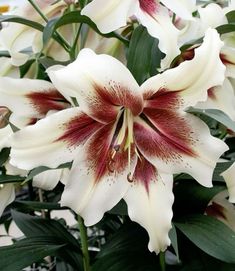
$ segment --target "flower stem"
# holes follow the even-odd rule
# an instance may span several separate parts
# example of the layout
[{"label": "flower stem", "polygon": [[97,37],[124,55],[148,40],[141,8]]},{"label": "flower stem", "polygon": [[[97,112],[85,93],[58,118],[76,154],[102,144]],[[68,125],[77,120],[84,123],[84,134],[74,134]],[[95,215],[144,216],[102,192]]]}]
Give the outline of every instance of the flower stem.
[{"label": "flower stem", "polygon": [[161,269],[161,271],[166,271],[165,256],[165,252],[160,252],[159,256],[159,260]]},{"label": "flower stem", "polygon": [[81,216],[78,216],[78,222],[80,233],[81,243],[81,247],[83,255],[83,259],[84,271],[90,271],[90,263],[88,247],[87,232],[87,230],[84,224],[84,222]]},{"label": "flower stem", "polygon": [[[28,0],[28,1],[33,7],[45,22],[48,23],[49,20],[48,19],[42,12],[40,8],[34,1],[35,0]],[[61,42],[61,47],[62,45],[64,49],[68,52],[69,52],[70,48],[70,46],[62,36],[56,31],[55,30],[55,35],[58,37]]]}]

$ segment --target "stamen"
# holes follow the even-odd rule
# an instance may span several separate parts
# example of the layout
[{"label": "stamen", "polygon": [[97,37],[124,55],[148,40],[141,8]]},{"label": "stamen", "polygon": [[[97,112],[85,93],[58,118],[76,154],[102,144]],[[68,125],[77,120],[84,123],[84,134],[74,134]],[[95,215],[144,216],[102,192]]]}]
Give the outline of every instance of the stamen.
[{"label": "stamen", "polygon": [[4,13],[9,11],[10,10],[10,6],[8,5],[4,5],[0,6],[0,13]]},{"label": "stamen", "polygon": [[131,178],[131,172],[129,172],[127,176],[127,178],[128,182],[132,183],[134,181],[133,178],[132,176]]},{"label": "stamen", "polygon": [[120,144],[118,145],[116,145],[113,147],[116,153],[117,152],[120,150]]}]

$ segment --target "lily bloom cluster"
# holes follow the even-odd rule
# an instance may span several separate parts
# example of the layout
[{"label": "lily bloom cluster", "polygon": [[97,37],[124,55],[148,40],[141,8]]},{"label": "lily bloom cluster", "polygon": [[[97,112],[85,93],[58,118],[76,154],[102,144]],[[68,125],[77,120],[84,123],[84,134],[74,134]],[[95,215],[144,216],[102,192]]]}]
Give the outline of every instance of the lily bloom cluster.
[{"label": "lily bloom cluster", "polygon": [[[205,6],[196,5],[196,1],[140,0],[111,1],[93,0],[81,9],[81,14],[89,17],[103,34],[131,25],[135,29],[137,22],[145,26],[150,36],[159,39],[159,48],[164,55],[157,74],[147,79],[140,86],[127,68],[123,50],[118,51],[118,58],[110,48],[118,43],[107,39],[105,46],[99,46],[105,40],[92,31],[86,41],[86,48],[80,49],[76,59],[65,65],[59,65],[59,61],[69,60],[65,50],[53,41],[45,48],[41,42],[42,34],[25,26],[10,23],[0,31],[1,47],[9,52],[9,58],[0,61],[11,61],[1,74],[0,81],[0,110],[1,117],[0,148],[11,148],[10,156],[5,165],[8,174],[19,174],[25,177],[29,171],[42,165],[53,169],[34,176],[33,185],[47,190],[53,189],[60,180],[65,185],[60,202],[62,206],[67,206],[83,217],[87,226],[93,225],[101,220],[105,212],[110,210],[123,198],[127,204],[129,217],[144,227],[149,235],[149,250],[158,253],[165,250],[170,244],[168,233],[171,227],[173,196],[173,174],[187,173],[205,187],[211,187],[213,171],[220,157],[228,148],[224,141],[211,135],[208,126],[198,117],[186,111],[190,107],[219,109],[235,121],[235,101],[233,83],[235,76],[234,46],[231,41],[233,32],[220,36],[215,28],[226,23],[226,13],[234,9],[233,2],[224,8],[216,4],[209,4]],[[30,55],[21,50],[32,46],[31,56],[40,53],[57,60],[57,65],[50,66],[44,73],[47,80],[33,79],[31,74],[35,74],[35,66],[25,75],[29,78],[18,78],[17,67],[28,61]],[[58,14],[67,8],[66,3],[62,1],[50,6],[50,1],[38,1],[44,14],[49,17]],[[0,191],[0,214],[6,206],[14,200],[14,186],[6,183]],[[228,184],[231,202],[235,202],[235,181],[232,173],[234,166],[222,174]],[[73,39],[67,31],[68,25],[59,32],[69,41]],[[181,45],[197,40],[194,44],[181,54]],[[60,165],[72,161],[71,169],[57,169]],[[214,10],[220,15],[212,20],[206,15]],[[32,20],[41,22],[41,17],[32,13]],[[195,12],[201,16],[192,16]],[[9,30],[14,29],[14,36]]]}]

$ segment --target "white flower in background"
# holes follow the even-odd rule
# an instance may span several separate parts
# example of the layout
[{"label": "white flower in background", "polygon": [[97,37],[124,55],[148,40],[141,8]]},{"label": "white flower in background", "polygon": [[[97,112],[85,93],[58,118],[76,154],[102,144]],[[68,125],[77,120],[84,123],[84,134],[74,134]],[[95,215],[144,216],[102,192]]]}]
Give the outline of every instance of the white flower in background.
[{"label": "white flower in background", "polygon": [[[6,77],[0,77],[0,99],[1,103],[0,112],[0,151],[6,147],[11,147],[11,139],[14,132],[8,122],[9,121],[18,128],[22,128],[35,122],[39,119],[45,116],[50,112],[54,112],[68,107],[69,103],[64,98],[55,88],[52,84],[46,81],[41,80],[23,79],[25,80]],[[66,180],[64,176],[66,169],[56,169],[54,170],[49,170],[41,173],[34,177],[33,182],[34,186],[47,190],[53,189],[57,184],[60,181]],[[15,197],[15,193],[14,184],[5,184],[0,186],[0,216],[7,205],[13,201]],[[7,174],[14,175],[27,176],[27,171],[14,167],[7,161],[4,165]]]},{"label": "white flower in background", "polygon": [[0,218],[2,214],[7,205],[14,201],[15,197],[15,189],[13,184],[0,184]]},{"label": "white flower in background", "polygon": [[[4,27],[0,32],[0,42],[1,46],[10,53],[13,66],[14,65],[19,66],[25,63],[28,59],[31,51],[35,53],[40,52],[42,48],[42,33],[39,31],[25,25],[13,23],[9,23],[8,25]],[[67,5],[62,1],[58,2],[57,4],[51,5],[54,1],[52,0],[38,0],[37,3],[46,17],[51,18],[60,14],[65,9]],[[33,21],[45,24],[40,16],[31,5],[28,1],[22,0],[24,4],[19,8],[15,9],[12,13],[14,15],[21,16]],[[68,60],[68,55],[60,45],[53,41],[52,41],[46,49],[51,57],[55,57],[56,55],[57,60]],[[64,34],[69,35],[67,38],[69,39],[70,33],[64,30]],[[24,53],[23,50],[30,51]]]},{"label": "white flower in background", "polygon": [[160,40],[159,41],[159,47],[162,52],[166,54],[165,58],[162,61],[162,65],[166,66],[170,64],[173,59],[180,53],[178,42],[179,31],[176,28],[172,23],[172,19],[169,10],[173,11],[181,18],[189,20],[193,20],[192,13],[196,8],[196,1],[192,0],[176,0],[172,1],[166,0],[159,1],[155,0],[127,0],[123,1],[115,0],[92,0],[81,12],[81,14],[88,16],[94,21],[101,32],[106,33],[116,30],[126,25],[129,17],[134,16],[142,25],[146,27],[150,35]]},{"label": "white flower in background", "polygon": [[214,217],[221,221],[229,227],[234,231],[235,231],[235,207],[232,203],[228,202],[227,198],[228,194],[227,191],[222,191],[214,197],[213,198],[208,205],[205,212],[206,212],[206,214]]},{"label": "white flower in background", "polygon": [[223,177],[226,183],[228,189],[229,197],[229,201],[233,203],[235,203],[235,163],[233,163],[228,169],[221,174]]},{"label": "white flower in background", "polygon": [[17,167],[28,170],[40,166],[48,166],[54,168],[65,162],[74,161],[61,201],[62,205],[69,206],[83,217],[87,226],[97,223],[102,218],[104,213],[117,204],[122,197],[127,202],[129,217],[143,226],[148,232],[150,238],[149,249],[157,253],[161,250],[165,250],[170,243],[168,232],[171,227],[173,196],[172,190],[173,180],[173,173],[185,172],[191,175],[201,184],[208,187],[212,186],[212,174],[218,158],[227,148],[226,144],[220,140],[211,136],[208,127],[198,118],[184,111],[188,106],[192,106],[199,101],[207,99],[207,89],[223,82],[225,68],[220,59],[219,54],[222,44],[216,30],[208,30],[202,45],[195,50],[195,57],[190,61],[185,62],[175,68],[148,79],[143,85],[139,86],[126,67],[114,58],[107,55],[97,55],[89,49],[82,50],[78,56],[77,60],[66,67],[60,66],[51,67],[48,71],[50,78],[57,89],[66,97],[76,97],[79,107],[68,108],[48,116],[14,134],[12,142],[11,158],[10,162]]},{"label": "white flower in background", "polygon": [[[207,101],[199,102],[196,106],[197,108],[206,109],[217,109],[222,111],[226,113],[231,119],[235,121],[235,96],[234,87],[231,78],[235,78],[235,36],[234,32],[230,33],[221,35],[221,38],[225,45],[221,49],[220,56],[222,61],[226,67],[226,78],[222,86],[216,86],[208,90],[208,97]],[[203,37],[205,33],[208,28],[215,28],[221,25],[228,23],[227,19],[225,14],[232,9],[231,4],[229,7],[222,9],[218,4],[211,3],[204,7],[199,7],[198,9],[199,17],[195,18],[195,20],[190,22],[178,19],[177,23],[178,27],[181,27],[181,36],[180,45],[196,40]],[[196,44],[193,49],[192,47],[182,54],[182,58],[188,60],[192,58],[194,54],[194,48],[198,46]],[[186,24],[183,28],[179,25],[184,23]]]}]

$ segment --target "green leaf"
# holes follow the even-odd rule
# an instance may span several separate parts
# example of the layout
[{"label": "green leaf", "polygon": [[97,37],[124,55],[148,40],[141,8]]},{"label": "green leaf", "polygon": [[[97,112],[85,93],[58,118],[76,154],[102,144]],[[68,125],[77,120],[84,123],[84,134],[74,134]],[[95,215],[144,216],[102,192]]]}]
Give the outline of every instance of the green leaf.
[{"label": "green leaf", "polygon": [[66,207],[61,207],[58,203],[46,202],[28,201],[19,200],[15,200],[13,204],[11,206],[14,208],[20,209],[33,210],[37,211],[44,210],[62,210],[69,209]]},{"label": "green leaf", "polygon": [[79,244],[75,238],[70,234],[62,224],[55,220],[51,220],[42,218],[41,217],[33,216],[26,214],[13,210],[12,211],[12,215],[13,219],[22,232],[28,237],[36,236],[41,235],[45,235],[47,234],[59,238],[67,243],[69,243],[76,247],[79,251],[80,247]]},{"label": "green leaf", "polygon": [[8,246],[0,247],[0,270],[9,271],[19,271],[35,262],[42,260],[45,257],[54,255],[56,251],[67,245],[57,241],[53,237],[43,236],[38,237],[32,237],[21,240],[12,245]]},{"label": "green leaf", "polygon": [[225,25],[218,26],[216,29],[220,35],[221,34],[230,33],[235,31],[235,24],[223,24]]},{"label": "green leaf", "polygon": [[186,215],[194,213],[198,213],[203,214],[208,204],[213,197],[217,194],[225,189],[225,185],[215,185],[211,188],[207,188],[200,185],[195,181],[191,180],[181,180],[175,182],[174,189],[173,189],[175,197],[175,201],[173,207],[175,218],[178,216]]},{"label": "green leaf", "polygon": [[2,51],[4,50],[0,51],[0,57],[10,57],[10,55],[8,51]]},{"label": "green leaf", "polygon": [[80,246],[78,242],[67,230],[62,224],[55,220],[51,220],[22,213],[12,210],[12,215],[13,219],[22,232],[28,237],[41,236],[45,236],[47,235],[53,237],[54,239],[66,244],[66,246],[61,250],[57,251],[56,256],[57,256],[66,261],[74,267],[76,267],[78,271],[83,269],[81,268],[82,264],[82,256]]},{"label": "green leaf", "polygon": [[21,182],[25,180],[25,177],[23,177],[16,175],[0,175],[0,184],[9,183],[16,183]]},{"label": "green leaf", "polygon": [[[25,180],[25,182],[29,181],[30,180],[35,176],[45,171],[54,169],[55,168],[50,168],[45,166],[42,166],[38,167],[30,171],[30,172]],[[61,165],[56,168],[56,169],[71,168],[71,164],[73,163],[69,162],[67,163],[61,164]]]},{"label": "green leaf", "polygon": [[127,62],[127,66],[139,84],[142,84],[149,76],[153,76],[157,73],[157,69],[160,65],[161,53],[158,48],[158,40],[150,36],[147,31],[145,27],[139,25],[133,32],[130,42],[128,53]]},{"label": "green leaf", "polygon": [[173,247],[177,257],[177,261],[180,262],[179,254],[178,245],[177,234],[176,229],[173,223],[172,226],[172,227],[170,231],[169,232],[169,237],[171,241],[171,244]]},{"label": "green leaf", "polygon": [[39,63],[46,69],[50,67],[50,66],[57,65],[63,65],[65,66],[69,64],[71,62],[69,61],[57,61],[49,57],[43,57],[39,58]]},{"label": "green leaf", "polygon": [[0,22],[12,22],[22,24],[38,30],[42,32],[44,28],[44,26],[36,22],[23,18],[19,16],[9,15],[0,15]]},{"label": "green leaf", "polygon": [[109,34],[104,34],[100,32],[95,24],[87,17],[80,14],[80,11],[73,11],[68,13],[67,13],[62,16],[58,18],[52,19],[54,20],[49,21],[45,28],[44,33],[44,39],[43,37],[44,42],[48,42],[50,38],[58,28],[64,25],[75,23],[83,23],[88,25],[96,32],[105,37],[114,37],[120,40],[126,44],[127,46],[129,42],[123,37],[114,32],[108,33]]},{"label": "green leaf", "polygon": [[105,271],[103,270],[112,271],[149,271],[160,270],[159,267],[157,258],[155,253],[149,253],[147,246],[148,242],[148,238],[147,234],[145,230],[135,223],[128,222],[119,229],[108,241],[101,249],[97,256],[97,260],[92,267],[92,271]]},{"label": "green leaf", "polygon": [[188,108],[190,109],[186,112],[193,113],[199,113],[207,116],[213,119],[214,119],[219,122],[225,126],[229,129],[235,132],[235,122],[228,117],[230,116],[227,115],[222,111],[215,109],[204,109],[206,110],[194,108]]},{"label": "green leaf", "polygon": [[235,22],[235,10],[233,10],[229,12],[226,14],[227,19],[230,24],[234,24]]},{"label": "green leaf", "polygon": [[57,18],[51,18],[53,19],[49,20],[45,27],[43,31],[43,43],[45,47],[47,43],[48,43],[52,36],[55,30],[56,29],[54,29],[57,22],[59,21],[60,17],[55,17]]},{"label": "green leaf", "polygon": [[10,152],[10,148],[3,148],[0,153],[0,166],[1,166],[8,160]]},{"label": "green leaf", "polygon": [[203,215],[192,215],[194,216],[189,216],[182,219],[175,224],[177,228],[189,238],[195,245],[208,254],[216,258],[228,263],[235,263],[235,233],[231,229],[221,222],[215,218]]}]

